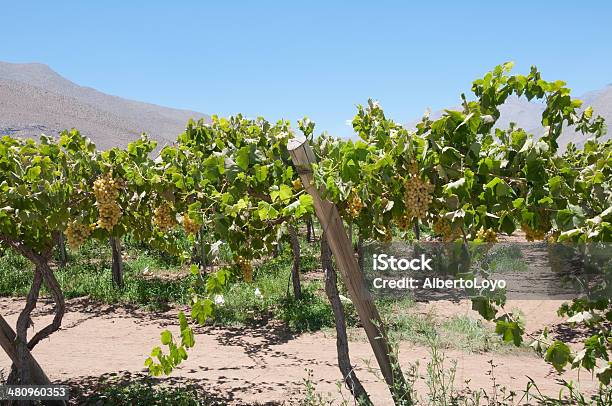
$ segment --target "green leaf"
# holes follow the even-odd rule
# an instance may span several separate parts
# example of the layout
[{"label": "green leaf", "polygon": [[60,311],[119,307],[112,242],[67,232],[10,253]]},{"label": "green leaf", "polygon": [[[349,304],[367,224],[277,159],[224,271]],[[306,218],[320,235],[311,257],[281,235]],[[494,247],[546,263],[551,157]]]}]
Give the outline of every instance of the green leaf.
[{"label": "green leaf", "polygon": [[293,194],[292,188],[285,184],[282,184],[280,187],[279,196],[282,202],[287,202],[292,198]]},{"label": "green leaf", "polygon": [[191,328],[187,327],[187,328],[181,330],[181,340],[183,345],[188,348],[192,348],[195,344],[195,340],[193,331]]},{"label": "green leaf", "polygon": [[494,192],[496,196],[501,197],[509,195],[513,191],[506,182],[498,177],[496,177],[484,186]]},{"label": "green leaf", "polygon": [[491,300],[485,297],[479,296],[480,297],[475,297],[471,299],[472,303],[472,310],[478,311],[479,314],[486,320],[491,320],[496,316],[497,311],[491,302]]},{"label": "green leaf", "polygon": [[501,335],[504,341],[509,343],[512,342],[517,347],[521,345],[522,341],[522,336],[523,330],[521,326],[515,321],[505,320],[498,320],[496,324],[496,328],[495,330],[497,334]]},{"label": "green leaf", "polygon": [[30,167],[27,171],[25,178],[27,180],[31,182],[35,182],[39,177],[41,173],[42,168],[39,166],[33,166],[35,167]]},{"label": "green leaf", "polygon": [[179,318],[180,327],[181,331],[187,328],[188,328],[188,322],[184,312],[180,311],[178,316]]},{"label": "green leaf", "polygon": [[301,194],[299,198],[300,204],[303,209],[308,212],[313,212],[314,210],[313,203],[313,199],[311,195],[307,194]]},{"label": "green leaf", "polygon": [[268,167],[266,166],[257,166],[255,172],[256,179],[260,182],[264,182],[266,179],[268,175]]},{"label": "green leaf", "polygon": [[466,181],[466,179],[465,178],[461,178],[453,182],[451,182],[446,185],[445,186],[445,190],[448,191],[453,191],[463,187],[465,185]]},{"label": "green leaf", "polygon": [[163,345],[169,345],[172,341],[172,335],[170,331],[166,330],[164,330],[161,334],[161,341]]},{"label": "green leaf", "polygon": [[501,217],[500,222],[500,229],[507,234],[510,235],[516,230],[516,226],[513,220],[509,215],[506,214]]},{"label": "green leaf", "polygon": [[260,201],[258,207],[258,214],[260,219],[264,221],[268,219],[268,216],[269,210],[271,206],[268,202]]},{"label": "green leaf", "polygon": [[579,323],[587,321],[593,318],[593,314],[591,312],[585,311],[583,312],[579,312],[575,314],[567,320],[567,322],[572,323]]},{"label": "green leaf", "polygon": [[596,371],[596,375],[597,377],[603,385],[609,385],[611,380],[612,380],[612,362],[607,362],[609,363]]},{"label": "green leaf", "polygon": [[197,265],[193,264],[190,267],[190,271],[191,275],[195,276],[199,275],[199,267]]},{"label": "green leaf", "polygon": [[545,356],[545,360],[553,365],[557,371],[561,373],[564,369],[567,364],[571,361],[571,351],[568,345],[561,341],[557,340],[547,349]]},{"label": "green leaf", "polygon": [[245,171],[248,169],[250,161],[250,148],[249,146],[245,146],[240,149],[237,153],[236,158],[236,163],[241,169]]}]

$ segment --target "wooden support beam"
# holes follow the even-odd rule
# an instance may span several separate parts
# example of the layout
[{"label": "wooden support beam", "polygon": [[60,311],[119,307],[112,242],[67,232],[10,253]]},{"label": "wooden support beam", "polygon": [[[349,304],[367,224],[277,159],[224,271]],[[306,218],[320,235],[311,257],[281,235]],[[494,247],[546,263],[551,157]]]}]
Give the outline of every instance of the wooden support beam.
[{"label": "wooden support beam", "polygon": [[354,304],[383,376],[390,390],[396,404],[411,404],[405,380],[395,356],[389,343],[386,331],[371,295],[367,287],[354,254],[352,243],[348,236],[336,206],[320,196],[325,191],[315,188],[312,170],[312,164],[316,162],[316,156],[303,136],[289,140],[288,150],[306,191],[312,196],[314,208],[323,230],[328,239],[329,245],[334,256],[339,270]]}]

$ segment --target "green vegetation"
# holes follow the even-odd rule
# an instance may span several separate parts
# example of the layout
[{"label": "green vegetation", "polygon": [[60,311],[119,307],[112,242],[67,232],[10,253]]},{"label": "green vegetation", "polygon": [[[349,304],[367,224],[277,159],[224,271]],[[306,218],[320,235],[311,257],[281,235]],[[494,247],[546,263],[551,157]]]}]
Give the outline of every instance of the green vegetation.
[{"label": "green vegetation", "polygon": [[[149,277],[143,273],[153,275],[162,272],[171,274],[177,272],[178,267],[170,267],[160,259],[143,252],[128,250],[128,254],[135,259],[125,262],[125,288],[119,289],[113,286],[111,276],[111,266],[110,247],[101,247],[99,243],[91,242],[72,255],[66,267],[56,269],[55,274],[64,292],[67,299],[88,296],[94,300],[109,304],[122,303],[134,304],[155,309],[162,309],[171,303],[187,304],[191,276],[185,275],[178,277]],[[26,296],[31,284],[33,266],[19,255],[8,250],[0,259],[0,296]],[[48,295],[44,287],[41,294]]]},{"label": "green vegetation", "polygon": [[174,406],[197,406],[217,404],[201,398],[196,389],[192,387],[188,387],[174,386],[170,387],[156,386],[149,382],[138,382],[125,385],[108,385],[99,393],[91,397],[84,402],[85,405],[105,406],[124,405],[136,405],[159,406],[173,405]]},{"label": "green vegetation", "polygon": [[524,272],[529,269],[519,246],[513,245],[499,245],[492,249],[487,255],[489,270],[492,272],[500,271],[501,272]]}]

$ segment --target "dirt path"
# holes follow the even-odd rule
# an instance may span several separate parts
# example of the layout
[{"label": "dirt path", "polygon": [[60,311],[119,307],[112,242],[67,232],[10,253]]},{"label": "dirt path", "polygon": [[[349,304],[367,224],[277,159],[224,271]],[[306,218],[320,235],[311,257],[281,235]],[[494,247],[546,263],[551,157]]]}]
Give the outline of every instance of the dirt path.
[{"label": "dirt path", "polygon": [[[307,377],[307,370],[311,370],[318,391],[329,392],[335,398],[339,397],[337,383],[340,377],[336,362],[335,338],[323,332],[293,336],[274,322],[250,329],[201,328],[196,338],[197,342],[188,359],[173,375],[177,379],[195,379],[211,393],[221,393],[229,404],[277,402],[281,404],[293,404],[303,389],[302,380]],[[71,301],[61,330],[35,348],[34,354],[52,380],[77,382],[95,379],[100,375],[123,374],[128,376],[144,372],[143,363],[149,351],[159,343],[159,334],[164,327],[176,332],[176,310],[166,313],[154,314],[136,309],[95,305],[83,300]],[[519,392],[526,387],[528,375],[538,383],[541,391],[553,395],[558,393],[557,379],[577,379],[575,372],[560,376],[538,357],[526,351],[509,354],[470,354],[457,351],[447,351],[446,356],[457,361],[456,385],[462,386],[467,379],[471,388],[483,388],[490,392],[492,387],[490,359],[496,367],[494,371],[497,384]],[[357,364],[358,375],[378,406],[390,404],[390,399],[383,383],[368,370],[367,363],[375,364],[368,342],[356,341],[350,344],[351,357]],[[528,330],[535,331],[557,319],[554,313],[559,303],[543,302],[514,303],[527,314]],[[400,362],[406,366],[416,361],[420,362],[420,373],[424,375],[429,357],[428,349],[404,343],[400,347]],[[460,313],[470,313],[467,303],[455,304],[438,302],[421,306],[420,311],[427,312],[433,309],[442,316]],[[13,326],[24,301],[16,299],[0,299],[0,312]],[[35,328],[39,328],[51,319],[50,306],[44,305],[35,311]],[[596,385],[584,371],[581,376],[582,389],[592,390]],[[7,370],[11,364],[3,352],[0,356],[0,369]],[[426,390],[425,379],[417,380],[417,390]]]}]

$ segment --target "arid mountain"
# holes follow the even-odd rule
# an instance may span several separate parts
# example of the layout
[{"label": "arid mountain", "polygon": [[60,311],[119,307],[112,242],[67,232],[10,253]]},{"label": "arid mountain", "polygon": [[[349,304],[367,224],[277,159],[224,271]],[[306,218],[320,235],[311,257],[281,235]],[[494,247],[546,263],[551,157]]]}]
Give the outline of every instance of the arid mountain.
[{"label": "arid mountain", "polygon": [[[80,86],[66,79],[45,65],[36,63],[19,64],[0,62],[0,134],[11,134],[25,136],[37,136],[44,132],[49,135],[56,134],[64,129],[77,128],[92,139],[99,147],[104,149],[116,146],[124,146],[143,132],[148,133],[162,145],[173,142],[184,127],[189,118],[209,120],[209,116],[193,111],[174,109],[126,99],[106,94],[91,88]],[[533,103],[512,96],[502,107],[498,127],[506,128],[511,121],[537,136],[542,135],[541,116],[544,106],[540,103]],[[585,106],[592,105],[596,114],[604,116],[612,133],[612,83],[603,89],[587,93],[581,97]],[[570,141],[580,145],[586,138],[570,129],[566,130],[559,140],[559,145],[564,146]],[[433,112],[431,118],[438,118],[442,112]],[[408,125],[414,127],[415,121]]]},{"label": "arid mountain", "polygon": [[[595,115],[599,115],[604,118],[609,132],[603,137],[606,139],[610,139],[612,135],[612,84],[608,84],[606,87],[600,90],[586,93],[582,97],[578,97],[584,102],[583,107],[592,106]],[[570,142],[580,145],[583,141],[585,136],[570,129],[563,133],[559,140],[559,145],[565,145]]]},{"label": "arid mountain", "polygon": [[0,134],[10,134],[23,136],[54,135],[65,129],[76,128],[93,140],[97,146],[104,149],[116,146],[124,146],[144,131],[163,145],[173,142],[184,127],[189,118],[199,118],[210,119],[206,114],[191,111],[174,109],[126,99],[106,94],[91,88],[80,86],[66,79],[44,64],[17,64],[0,62]]}]

